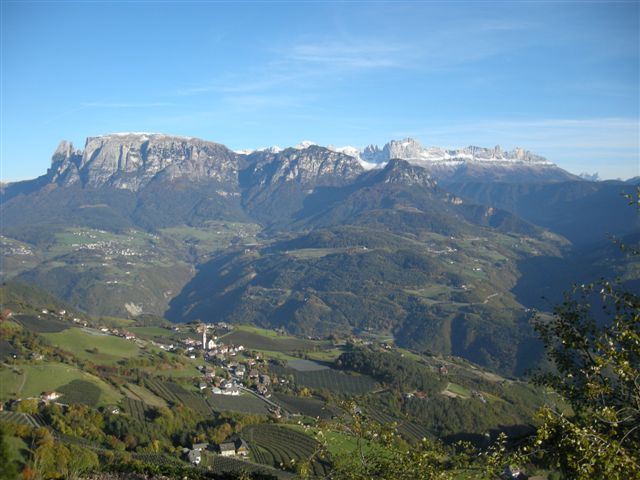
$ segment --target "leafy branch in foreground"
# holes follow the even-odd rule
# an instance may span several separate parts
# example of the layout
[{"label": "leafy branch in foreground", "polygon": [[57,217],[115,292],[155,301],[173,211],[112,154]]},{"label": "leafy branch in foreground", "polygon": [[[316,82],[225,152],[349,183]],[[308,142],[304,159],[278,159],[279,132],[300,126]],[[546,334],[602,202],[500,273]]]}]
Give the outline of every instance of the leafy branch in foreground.
[{"label": "leafy branch in foreground", "polygon": [[[444,480],[452,479],[449,453],[438,443],[425,438],[415,444],[411,445],[401,438],[394,424],[382,425],[367,418],[353,402],[346,402],[343,406],[345,414],[332,428],[354,439],[355,446],[342,454],[332,456],[333,468],[327,477],[337,480],[379,479]],[[326,446],[327,442],[322,440],[326,432],[319,431],[317,439]]]},{"label": "leafy branch in foreground", "polygon": [[[574,414],[569,415],[550,406],[545,407],[540,414],[542,423],[537,432],[534,447],[543,450],[545,459],[570,478],[635,478],[640,476],[640,297],[606,281],[597,284],[583,285],[574,289],[556,309],[553,319],[546,323],[538,320],[536,328],[557,371],[538,376],[538,382],[552,388],[569,402]],[[595,308],[593,302],[601,303],[601,308]]]}]

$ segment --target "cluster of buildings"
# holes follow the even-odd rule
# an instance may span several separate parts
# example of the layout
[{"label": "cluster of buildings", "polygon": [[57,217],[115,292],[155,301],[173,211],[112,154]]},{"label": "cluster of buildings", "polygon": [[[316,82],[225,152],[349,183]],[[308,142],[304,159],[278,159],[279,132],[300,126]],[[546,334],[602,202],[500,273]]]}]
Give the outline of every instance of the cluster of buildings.
[{"label": "cluster of buildings", "polygon": [[[142,256],[141,252],[135,250],[127,247],[123,248],[117,242],[109,240],[98,240],[97,235],[87,231],[81,231],[79,232],[73,232],[73,236],[86,237],[95,241],[91,243],[72,243],[71,248],[78,250],[97,250],[106,255],[113,256],[123,256],[127,257],[136,256]],[[133,241],[133,237],[127,237],[127,241],[129,242]],[[98,233],[106,234],[107,232],[98,230]]]},{"label": "cluster of buildings", "polygon": [[202,456],[203,452],[210,451],[226,457],[245,457],[249,455],[249,448],[245,440],[239,437],[232,438],[216,446],[206,443],[197,443],[193,445],[191,449],[186,448],[182,450],[189,462],[195,465],[199,465],[202,460]]},{"label": "cluster of buildings", "polygon": [[212,394],[221,395],[230,395],[235,396],[240,395],[242,389],[245,385],[249,385],[258,393],[266,397],[270,397],[269,388],[271,385],[271,380],[270,376],[258,370],[259,366],[264,365],[264,360],[257,356],[258,358],[249,357],[241,362],[224,360],[220,361],[214,358],[214,363],[225,371],[226,376],[218,376],[210,369],[204,366],[200,366],[199,369],[203,374],[203,380],[199,384],[200,391],[211,389]]},{"label": "cluster of buildings", "polygon": [[135,334],[132,333],[125,330],[120,330],[115,328],[101,327],[100,326],[100,330],[103,334],[104,333],[119,337],[124,338],[127,340],[135,340],[136,338]]},{"label": "cluster of buildings", "polygon": [[[18,256],[33,256],[33,251],[29,248],[23,245],[15,244],[4,241],[0,241],[0,246],[3,250],[4,255],[7,256],[15,255]],[[5,237],[0,237],[1,238]]]},{"label": "cluster of buildings", "polygon": [[[200,391],[210,390],[214,395],[222,395],[239,396],[243,388],[250,386],[258,393],[268,398],[270,395],[271,377],[258,369],[264,365],[264,359],[258,354],[250,356],[243,345],[226,344],[220,341],[217,336],[208,336],[209,329],[216,331],[223,330],[230,330],[234,328],[223,322],[211,325],[204,324],[196,327],[196,331],[201,334],[201,339],[186,338],[174,344],[164,345],[154,343],[164,350],[171,351],[182,348],[187,356],[192,359],[201,356],[203,360],[214,366],[204,365],[197,366],[202,375],[197,385]],[[179,332],[184,327],[174,326],[172,330]],[[220,370],[224,370],[219,375],[215,372]],[[237,356],[244,353],[242,357]]]}]

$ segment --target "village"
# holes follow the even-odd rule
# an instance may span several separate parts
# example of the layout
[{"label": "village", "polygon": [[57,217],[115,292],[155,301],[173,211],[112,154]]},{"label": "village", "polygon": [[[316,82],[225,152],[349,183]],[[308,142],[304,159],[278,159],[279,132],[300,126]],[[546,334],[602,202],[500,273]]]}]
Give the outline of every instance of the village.
[{"label": "village", "polygon": [[[47,318],[51,321],[71,321],[81,329],[94,335],[118,337],[135,343],[141,347],[153,346],[161,350],[185,357],[190,361],[201,358],[202,363],[194,367],[194,390],[204,394],[227,396],[251,395],[266,403],[271,417],[277,419],[282,417],[281,408],[275,403],[267,399],[271,397],[271,377],[267,372],[267,363],[260,353],[250,352],[242,345],[225,344],[216,334],[224,334],[233,331],[233,326],[223,322],[212,324],[203,323],[165,327],[167,334],[164,342],[139,338],[126,328],[118,328],[101,324],[89,324],[86,320],[73,316],[65,310],[40,309],[35,317],[39,319]],[[249,447],[245,440],[235,435],[218,444],[195,443],[189,448],[183,448],[183,457],[194,465],[200,464],[204,452],[216,453],[223,456],[244,459],[249,455]],[[13,400],[6,405],[10,408],[26,400],[42,405],[55,404],[65,408],[69,406],[65,400],[66,394],[53,390],[47,390],[38,395]],[[120,407],[113,405],[104,408],[111,415],[120,415],[121,411]],[[36,361],[43,361],[45,356],[33,351],[29,360]],[[13,317],[13,312],[7,311],[7,318]],[[4,404],[0,402],[0,411],[5,410]]]},{"label": "village", "polygon": [[[212,324],[206,324],[175,326],[170,329],[176,333],[187,331],[201,333],[201,340],[188,337],[168,343],[161,343],[150,339],[150,344],[164,351],[182,354],[191,360],[199,358],[204,361],[205,365],[198,365],[197,369],[202,376],[195,386],[202,392],[208,390],[215,395],[224,395],[239,396],[242,390],[251,390],[266,399],[270,398],[271,377],[266,373],[266,361],[260,354],[247,351],[243,345],[226,344],[216,335],[208,336],[208,331],[221,332],[229,332],[233,330],[233,326],[223,322]],[[137,338],[135,334],[127,330],[104,326],[99,326],[99,330],[102,334],[114,336],[137,342],[146,343]],[[74,317],[73,321],[87,327],[86,323]],[[64,315],[64,310],[57,313]],[[42,313],[49,313],[43,309]],[[280,382],[287,382],[284,378]]]}]

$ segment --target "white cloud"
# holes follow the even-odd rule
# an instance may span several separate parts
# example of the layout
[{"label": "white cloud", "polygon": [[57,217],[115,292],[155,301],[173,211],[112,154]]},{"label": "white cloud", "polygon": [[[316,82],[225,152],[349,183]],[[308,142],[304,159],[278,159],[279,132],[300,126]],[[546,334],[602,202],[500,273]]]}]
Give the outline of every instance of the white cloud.
[{"label": "white cloud", "polygon": [[306,43],[297,43],[283,52],[283,56],[290,61],[315,64],[335,68],[364,69],[396,67],[407,66],[407,60],[417,56],[417,52],[410,46],[396,43],[384,42],[367,38],[342,42],[332,41],[325,41]]}]

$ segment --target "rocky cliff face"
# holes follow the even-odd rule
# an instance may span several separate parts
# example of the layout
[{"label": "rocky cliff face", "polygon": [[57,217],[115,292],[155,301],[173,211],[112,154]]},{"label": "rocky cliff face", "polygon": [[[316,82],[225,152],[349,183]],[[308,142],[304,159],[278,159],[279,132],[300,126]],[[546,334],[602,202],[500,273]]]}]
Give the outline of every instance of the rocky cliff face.
[{"label": "rocky cliff face", "polygon": [[213,180],[233,189],[237,189],[241,169],[245,169],[243,177],[253,185],[270,185],[286,182],[295,182],[301,184],[328,185],[348,182],[364,171],[360,163],[352,156],[315,145],[283,150],[271,149],[254,152],[248,155],[234,152],[222,145],[194,138],[155,134],[128,133],[114,134],[88,138],[83,151],[76,150],[70,142],[62,141],[54,153],[47,177],[50,182],[65,186],[78,184],[95,188],[108,187],[137,192],[154,180],[172,181],[178,179],[196,181],[205,179]]},{"label": "rocky cliff face", "polygon": [[280,152],[266,151],[255,152],[247,157],[249,164],[247,177],[253,184],[270,185],[286,182],[295,182],[305,185],[333,185],[349,182],[362,173],[364,169],[358,161],[352,156],[315,145],[304,148],[290,148]]},{"label": "rocky cliff face", "polygon": [[371,145],[362,150],[361,158],[366,161],[374,163],[382,163],[392,159],[402,159],[426,166],[432,162],[448,162],[453,163],[476,162],[511,163],[518,163],[532,165],[544,165],[549,166],[554,165],[543,157],[532,153],[521,148],[517,148],[512,151],[503,151],[499,145],[493,148],[470,146],[459,149],[446,149],[438,147],[425,147],[415,140],[410,138],[402,140],[393,140],[384,145],[382,149],[375,145]]},{"label": "rocky cliff face", "polygon": [[399,184],[407,186],[418,186],[432,189],[436,187],[436,181],[429,175],[425,169],[417,166],[410,165],[407,161],[395,159],[388,162],[384,169],[377,175],[377,181],[387,184]]},{"label": "rocky cliff face", "polygon": [[226,184],[237,185],[238,169],[238,156],[223,145],[192,138],[171,136],[156,134],[114,134],[87,138],[84,151],[75,151],[72,144],[62,141],[53,156],[51,168],[48,173],[51,181],[63,185],[70,185],[80,182],[83,186],[98,187],[106,186],[119,189],[138,191],[154,179],[173,180],[179,178],[191,180],[211,179]]},{"label": "rocky cliff face", "polygon": [[77,184],[94,188],[106,187],[137,192],[153,181],[173,181],[179,179],[191,181],[209,180],[222,184],[226,192],[238,192],[241,187],[259,188],[290,183],[309,186],[343,185],[352,181],[366,170],[394,159],[400,159],[425,168],[431,177],[443,182],[475,180],[522,181],[542,182],[567,180],[576,178],[542,157],[521,149],[505,152],[500,147],[486,148],[472,146],[455,150],[448,150],[437,147],[425,147],[413,139],[391,141],[382,148],[369,146],[360,151],[352,147],[347,148],[323,147],[308,143],[284,150],[275,148],[243,153],[233,152],[223,145],[194,138],[142,133],[122,133],[87,138],[84,151],[76,150],[70,142],[62,141],[54,153],[51,166],[44,181],[66,186]]},{"label": "rocky cliff face", "polygon": [[47,173],[51,181],[59,184],[70,185],[77,183],[80,179],[79,172],[79,168],[82,161],[82,152],[75,150],[73,144],[63,140],[60,143],[52,157],[52,163]]},{"label": "rocky cliff face", "polygon": [[459,149],[446,149],[438,147],[425,147],[415,140],[408,138],[402,140],[388,142],[382,149],[372,144],[361,151],[360,156],[363,161],[380,164],[396,159],[402,159],[425,168],[432,177],[442,182],[477,181],[523,182],[538,183],[577,180],[575,176],[558,167],[543,157],[520,148],[504,152],[499,145],[492,148],[470,146]]}]

